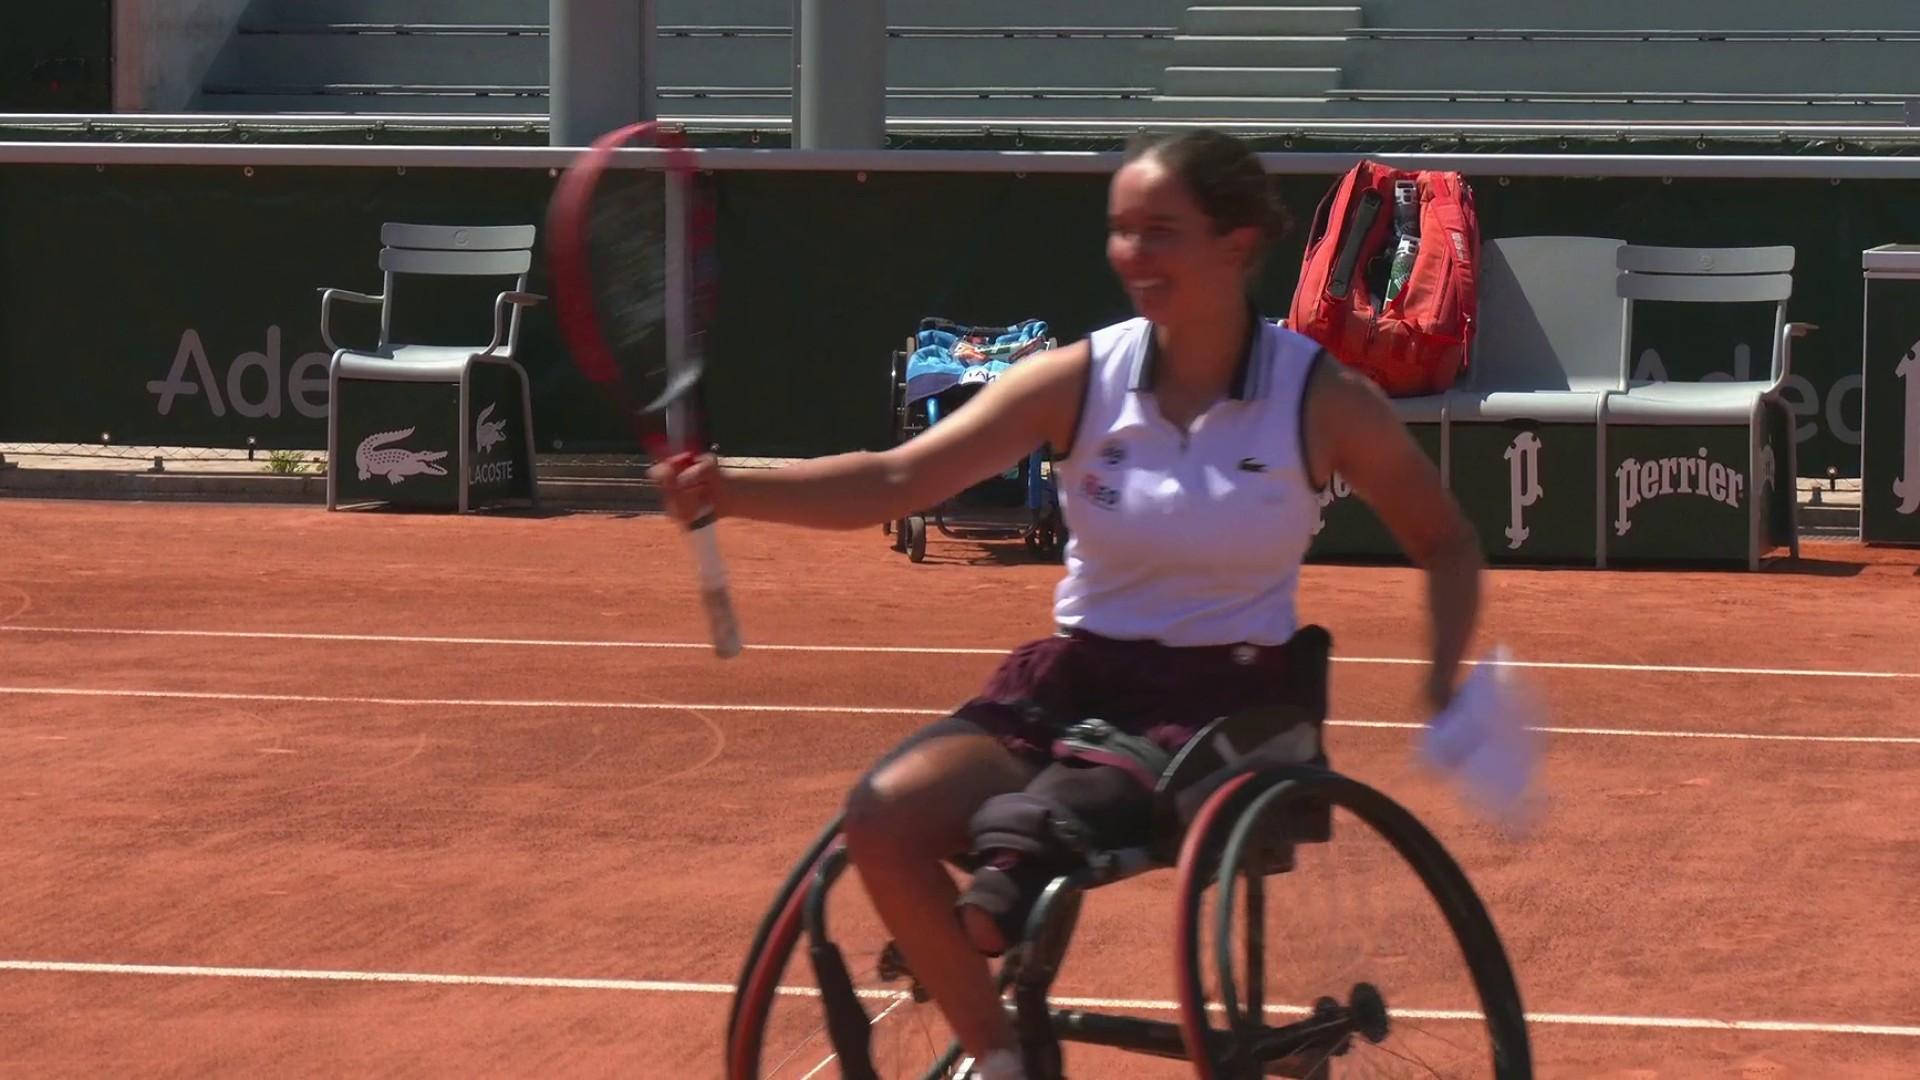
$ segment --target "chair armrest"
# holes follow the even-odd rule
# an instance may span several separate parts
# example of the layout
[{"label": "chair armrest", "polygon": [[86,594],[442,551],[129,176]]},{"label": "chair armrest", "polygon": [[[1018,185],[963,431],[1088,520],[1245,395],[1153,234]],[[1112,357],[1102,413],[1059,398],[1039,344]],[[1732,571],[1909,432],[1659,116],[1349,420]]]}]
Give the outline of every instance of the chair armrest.
[{"label": "chair armrest", "polygon": [[1781,329],[1779,345],[1780,367],[1768,392],[1777,393],[1792,372],[1792,353],[1794,340],[1820,329],[1817,324],[1801,322],[1790,322],[1783,325]]},{"label": "chair armrest", "polygon": [[501,293],[496,299],[494,315],[493,337],[486,349],[479,356],[492,356],[504,341],[503,317],[509,305],[522,309],[535,306],[548,298],[543,295],[524,292],[510,291]]},{"label": "chair armrest", "polygon": [[374,296],[342,289],[325,288],[320,290],[322,307],[321,318],[321,332],[323,340],[330,352],[337,352],[341,349],[333,340],[330,330],[330,311],[332,302],[336,299],[365,304],[385,305],[385,296]]}]

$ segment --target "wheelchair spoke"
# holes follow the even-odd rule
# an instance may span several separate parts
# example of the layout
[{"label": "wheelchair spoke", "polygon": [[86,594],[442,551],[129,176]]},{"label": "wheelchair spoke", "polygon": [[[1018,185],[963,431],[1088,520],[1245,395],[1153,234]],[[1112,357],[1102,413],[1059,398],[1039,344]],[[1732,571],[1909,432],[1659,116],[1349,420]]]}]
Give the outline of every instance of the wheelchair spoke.
[{"label": "wheelchair spoke", "polygon": [[[829,1065],[838,1060],[839,1054],[830,1052],[819,1064],[802,1076],[799,1080],[811,1080]],[[895,1011],[905,999],[901,998],[896,1000],[869,1022],[870,1026],[879,1024],[889,1015]]]},{"label": "wheelchair spoke", "polygon": [[[1203,1075],[1227,1077],[1250,1071],[1320,1080],[1349,1076],[1485,1077],[1501,1061],[1500,1080],[1521,1080],[1532,1075],[1521,1010],[1503,954],[1477,901],[1437,842],[1404,811],[1363,785],[1322,772],[1273,770],[1221,805],[1205,823],[1214,842],[1190,841],[1191,850],[1217,852],[1215,872],[1205,879],[1213,894],[1198,903],[1208,925],[1183,927],[1198,948],[1186,953],[1200,962],[1199,980],[1183,982],[1187,993],[1214,988],[1204,1024],[1230,1039],[1231,1051]],[[1331,806],[1331,827],[1313,824],[1302,810],[1319,800]],[[1183,1015],[1196,1024],[1196,1004],[1183,997]],[[1245,887],[1250,873],[1259,875],[1259,892]]]},{"label": "wheelchair spoke", "polygon": [[1425,1075],[1441,1080],[1451,1074],[1441,1072],[1423,1059],[1414,1051],[1410,1049],[1404,1052],[1399,1052],[1383,1047],[1378,1047],[1377,1052],[1393,1058],[1419,1070],[1418,1075]]},{"label": "wheelchair spoke", "polygon": [[1432,1026],[1413,1023],[1404,1016],[1395,1016],[1395,1024],[1419,1032],[1428,1038],[1445,1044],[1457,1053],[1470,1052],[1470,1048],[1457,1039],[1449,1039]]},{"label": "wheelchair spoke", "polygon": [[782,940],[787,951],[765,963],[778,965],[776,988],[754,1016],[762,1035],[752,1077],[810,1078],[836,1076],[937,1080],[950,1075],[959,1051],[939,1013],[900,956],[855,875],[846,874],[843,852],[829,852],[805,887],[800,912],[801,931]]}]

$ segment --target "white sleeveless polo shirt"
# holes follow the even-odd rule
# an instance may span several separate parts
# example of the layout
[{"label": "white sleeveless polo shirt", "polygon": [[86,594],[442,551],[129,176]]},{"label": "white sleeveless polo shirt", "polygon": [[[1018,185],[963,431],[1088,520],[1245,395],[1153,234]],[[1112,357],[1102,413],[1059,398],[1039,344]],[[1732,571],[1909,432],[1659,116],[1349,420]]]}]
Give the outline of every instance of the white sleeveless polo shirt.
[{"label": "white sleeveless polo shirt", "polygon": [[1156,351],[1149,322],[1137,317],[1091,334],[1091,367],[1081,415],[1067,457],[1055,463],[1055,478],[1070,539],[1065,549],[1066,575],[1054,591],[1056,625],[1120,639],[1149,639],[1171,645],[1282,644],[1297,630],[1295,595],[1299,571],[1319,518],[1318,494],[1305,459],[1302,407],[1306,383],[1322,351],[1317,342],[1249,313],[1255,329],[1228,398],[1215,404],[1184,433],[1161,416],[1150,394]]}]

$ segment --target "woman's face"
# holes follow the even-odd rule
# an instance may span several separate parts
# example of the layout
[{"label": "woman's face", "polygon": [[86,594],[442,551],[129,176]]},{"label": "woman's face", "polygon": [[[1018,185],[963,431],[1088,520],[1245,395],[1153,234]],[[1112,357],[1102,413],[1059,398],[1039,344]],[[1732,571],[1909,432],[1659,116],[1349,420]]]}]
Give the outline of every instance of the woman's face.
[{"label": "woman's face", "polygon": [[1259,231],[1250,227],[1220,233],[1177,175],[1150,154],[1124,165],[1110,184],[1107,250],[1109,261],[1139,315],[1157,323],[1182,322],[1197,313],[1219,309],[1223,295],[1238,304],[1245,291],[1245,272]]}]

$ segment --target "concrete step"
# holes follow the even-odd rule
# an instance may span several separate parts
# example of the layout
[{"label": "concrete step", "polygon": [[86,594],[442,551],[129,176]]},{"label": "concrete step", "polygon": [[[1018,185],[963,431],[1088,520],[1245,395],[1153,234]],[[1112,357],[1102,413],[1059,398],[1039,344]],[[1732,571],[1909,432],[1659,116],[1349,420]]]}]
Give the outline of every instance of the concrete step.
[{"label": "concrete step", "polygon": [[549,20],[548,0],[255,0],[242,26],[264,26],[280,23],[524,23],[546,25]]},{"label": "concrete step", "polygon": [[[1014,0],[886,0],[886,21],[893,26],[965,26],[984,27],[1071,26],[1177,27],[1184,5],[1177,0],[1100,0],[1093,2]],[[787,27],[793,23],[795,0],[655,0],[659,24],[750,25],[776,23]]]},{"label": "concrete step", "polygon": [[[227,87],[270,88],[339,83],[532,85],[548,82],[549,39],[533,35],[259,33],[238,35],[213,68],[205,82]],[[903,37],[888,39],[888,76],[893,85],[1022,87],[1134,85],[1154,82],[1172,57],[1172,42],[1163,38],[1073,38]],[[788,36],[747,37],[662,37],[655,52],[658,81],[667,85],[786,85],[792,73],[792,46]]]},{"label": "concrete step", "polygon": [[1349,42],[1344,37],[1325,35],[1203,35],[1183,34],[1173,37],[1170,63],[1185,66],[1231,67],[1292,67],[1339,66]]},{"label": "concrete step", "polygon": [[1160,119],[1201,120],[1390,120],[1448,122],[1461,120],[1612,121],[1627,123],[1679,121],[1710,122],[1809,122],[1871,124],[1900,123],[1902,112],[1897,106],[1759,105],[1681,103],[1609,104],[1561,102],[1342,100],[1334,87],[1331,96],[1294,95],[1161,95],[1142,105],[1141,114]]},{"label": "concrete step", "polygon": [[1187,32],[1198,35],[1339,35],[1366,22],[1359,6],[1301,6],[1297,5],[1245,4],[1194,6],[1187,9],[1182,25]]},{"label": "concrete step", "polygon": [[[1026,96],[915,98],[893,96],[887,106],[893,119],[1061,120],[1139,118],[1198,120],[1387,120],[1428,121],[1487,120],[1656,122],[1661,121],[1725,122],[1746,121],[1878,124],[1903,122],[1898,107],[1750,106],[1659,104],[1624,106],[1598,104],[1405,101],[1357,102],[1314,96],[1148,95],[1127,100],[1082,98],[1045,100]],[[378,94],[206,93],[195,104],[202,111],[251,114],[396,115],[484,115],[545,119],[550,109],[546,85],[518,89],[499,88],[487,96],[392,89]],[[791,102],[784,86],[701,98],[668,86],[663,93],[662,115],[669,118],[751,118],[783,126],[791,119]]]},{"label": "concrete step", "polygon": [[1920,28],[1920,5],[1908,0],[1848,0],[1841,4],[1787,3],[1675,2],[1671,0],[1607,0],[1603,2],[1543,3],[1539,0],[1365,0],[1371,25],[1391,27],[1557,28],[1642,30],[1655,27],[1685,29],[1832,29],[1839,25],[1880,29]]},{"label": "concrete step", "polygon": [[[367,115],[481,115],[546,119],[550,105],[547,86],[512,88],[498,87],[485,94],[419,87],[384,87],[356,93],[245,92],[241,90],[202,94],[197,107],[205,111],[267,115],[288,114]],[[1117,116],[1159,116],[1167,114],[1155,104],[1152,90],[1144,87],[1132,98],[1058,98],[1044,100],[1014,93],[986,96],[949,91],[938,97],[895,94],[888,101],[888,114],[895,119],[1012,120],[1112,119]],[[791,120],[792,103],[785,87],[694,92],[686,88],[664,87],[661,93],[660,115],[668,119],[728,118],[763,121],[783,127]]]},{"label": "concrete step", "polygon": [[1858,507],[1848,507],[1829,505],[1802,505],[1796,511],[1801,528],[1814,528],[1830,530],[1850,530],[1857,536],[1860,526],[1860,511]]},{"label": "concrete step", "polygon": [[1340,85],[1341,69],[1336,67],[1277,68],[1269,67],[1178,67],[1167,67],[1162,88],[1166,95],[1246,97],[1271,96],[1305,96],[1316,95]]},{"label": "concrete step", "polygon": [[243,33],[236,37],[208,74],[208,83],[267,86],[331,83],[525,84],[546,82],[550,47],[546,37],[500,34],[443,34],[421,35],[317,33]]},{"label": "concrete step", "polygon": [[1417,42],[1357,39],[1348,42],[1336,61],[1347,70],[1350,85],[1385,88],[1460,90],[1524,90],[1598,92],[1702,92],[1782,95],[1801,92],[1912,96],[1914,43],[1892,41],[1825,43],[1765,41],[1713,41],[1441,40]]},{"label": "concrete step", "polygon": [[[1519,100],[1376,97],[1364,100],[1345,100],[1336,93],[1316,115],[1345,119],[1423,121],[1488,120],[1523,120],[1531,122],[1592,121],[1635,123],[1670,121],[1733,123],[1777,123],[1800,122],[1845,125],[1903,124],[1905,113],[1899,104],[1801,104],[1736,102],[1586,102],[1566,100]],[[1343,74],[1349,87],[1356,81],[1350,69]]]},{"label": "concrete step", "polygon": [[1324,98],[1304,95],[1289,96],[1162,95],[1152,100],[1150,115],[1156,118],[1201,121],[1240,119],[1296,119],[1317,117],[1324,114],[1328,103]]},{"label": "concrete step", "polygon": [[197,98],[196,108],[202,111],[267,115],[282,114],[320,114],[479,115],[547,118],[550,113],[548,90],[544,85],[513,94],[503,87],[490,94],[458,93],[428,93],[419,88],[390,88],[386,92],[344,93],[254,92],[215,86]]},{"label": "concrete step", "polygon": [[[1102,0],[1098,3],[1036,3],[1031,0],[888,0],[887,21],[894,25],[1034,26],[1041,25],[1110,26],[1176,26],[1184,6],[1175,0]],[[250,25],[270,25],[277,22],[449,23],[460,22],[549,22],[548,0],[256,0],[247,18]],[[660,25],[693,24],[720,26],[793,24],[794,0],[656,0],[656,20]]]}]

